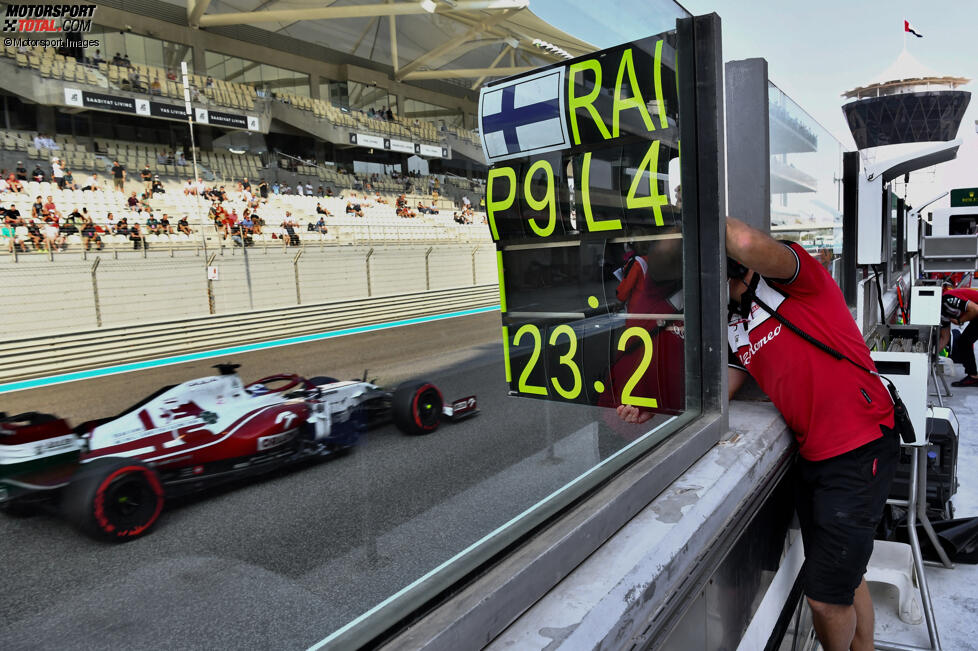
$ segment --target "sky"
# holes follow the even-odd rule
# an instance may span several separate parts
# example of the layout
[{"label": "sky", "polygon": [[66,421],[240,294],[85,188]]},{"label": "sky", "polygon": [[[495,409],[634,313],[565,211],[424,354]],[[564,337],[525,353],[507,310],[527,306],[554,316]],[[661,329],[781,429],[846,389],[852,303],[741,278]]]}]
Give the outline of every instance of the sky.
[{"label": "sky", "polygon": [[[908,51],[922,64],[941,75],[964,77],[974,80],[962,89],[974,94],[957,135],[964,140],[957,159],[913,176],[906,193],[912,204],[919,204],[952,187],[978,187],[978,139],[975,122],[978,117],[978,14],[978,0],[947,0],[933,4],[907,1],[823,0],[816,2],[761,0],[686,0],[681,3],[693,15],[715,12],[721,17],[724,61],[761,57],[767,59],[770,79],[849,149],[855,148],[841,109],[843,92],[866,84],[893,63],[904,46],[903,20],[908,20],[924,38],[906,37]],[[649,29],[670,17],[663,15],[659,21],[649,17],[662,0],[531,0],[531,10],[562,29],[605,48],[612,43],[598,43],[600,26],[597,21],[574,20],[567,6],[600,5],[603,15],[646,15],[638,24]],[[886,160],[896,152],[883,150],[877,159]],[[933,205],[947,205],[947,198]]]}]

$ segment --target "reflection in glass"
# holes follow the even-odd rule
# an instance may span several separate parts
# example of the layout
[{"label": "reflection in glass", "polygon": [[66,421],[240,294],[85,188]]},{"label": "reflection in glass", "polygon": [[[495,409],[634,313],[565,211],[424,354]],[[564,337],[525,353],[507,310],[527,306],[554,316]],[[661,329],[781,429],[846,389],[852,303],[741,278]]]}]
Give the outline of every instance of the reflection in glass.
[{"label": "reflection in glass", "polygon": [[842,144],[792,100],[773,84],[769,83],[771,222],[772,235],[779,239],[797,241],[823,264],[837,282],[841,280],[842,231],[841,186]]}]

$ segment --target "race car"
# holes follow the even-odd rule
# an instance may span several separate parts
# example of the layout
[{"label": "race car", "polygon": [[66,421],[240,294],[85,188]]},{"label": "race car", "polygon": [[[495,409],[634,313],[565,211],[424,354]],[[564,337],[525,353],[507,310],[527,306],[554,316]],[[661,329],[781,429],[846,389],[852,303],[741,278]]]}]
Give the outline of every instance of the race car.
[{"label": "race car", "polygon": [[43,503],[58,505],[67,519],[84,532],[96,538],[118,541],[131,540],[149,532],[160,516],[165,500],[230,480],[258,474],[306,460],[328,457],[351,449],[366,429],[391,421],[407,435],[433,433],[444,419],[456,421],[478,413],[475,395],[445,404],[438,388],[428,381],[411,381],[390,392],[364,380],[341,381],[330,377],[305,378],[291,374],[273,375],[244,386],[236,371],[237,364],[218,364],[218,374],[163,388],[115,416],[86,422],[72,429],[61,417],[33,412],[9,416],[0,412],[0,510],[21,514]]}]

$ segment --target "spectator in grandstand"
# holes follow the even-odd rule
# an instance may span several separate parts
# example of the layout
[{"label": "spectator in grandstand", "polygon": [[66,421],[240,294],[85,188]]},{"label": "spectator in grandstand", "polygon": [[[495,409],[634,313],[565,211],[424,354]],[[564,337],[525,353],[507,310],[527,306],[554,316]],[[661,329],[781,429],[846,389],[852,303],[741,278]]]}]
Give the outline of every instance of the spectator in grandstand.
[{"label": "spectator in grandstand", "polygon": [[131,68],[132,66],[131,62],[127,53],[123,57],[123,61],[122,65],[123,65],[128,68]]},{"label": "spectator in grandstand", "polygon": [[164,165],[168,164],[169,158],[166,151],[160,151],[157,155],[157,163],[160,165]]},{"label": "spectator in grandstand", "polygon": [[192,234],[191,229],[190,229],[187,216],[183,216],[177,223],[177,229],[179,233],[189,236]]},{"label": "spectator in grandstand", "polygon": [[135,211],[139,210],[139,199],[134,190],[127,199],[127,206],[130,211]]},{"label": "spectator in grandstand", "polygon": [[304,188],[301,182],[302,181],[298,181],[296,187],[296,194],[300,196],[304,195]]},{"label": "spectator in grandstand", "polygon": [[280,190],[281,190],[280,186],[277,181],[272,184],[272,185],[271,189],[273,193],[273,194],[278,195],[280,194]]},{"label": "spectator in grandstand", "polygon": [[118,160],[114,160],[111,170],[113,177],[114,188],[121,193],[125,191],[124,187],[126,175],[126,170],[125,166],[119,163]]},{"label": "spectator in grandstand", "polygon": [[4,223],[9,226],[13,227],[24,226],[25,224],[24,220],[22,219],[20,211],[17,209],[16,204],[11,203],[9,208],[4,212]]},{"label": "spectator in grandstand", "polygon": [[114,56],[112,60],[112,65],[121,66],[125,65],[124,61],[121,55],[118,51]]},{"label": "spectator in grandstand", "polygon": [[61,235],[67,237],[67,236],[77,234],[79,230],[75,223],[74,219],[69,220],[71,221],[66,220],[59,225]]},{"label": "spectator in grandstand", "polygon": [[262,234],[262,228],[265,224],[265,221],[257,213],[253,211],[249,217],[252,222],[252,232],[255,234]]},{"label": "spectator in grandstand", "polygon": [[151,194],[164,194],[165,192],[164,186],[159,178],[159,176],[155,176],[151,184]]},{"label": "spectator in grandstand", "polygon": [[66,248],[66,239],[61,233],[57,223],[51,218],[46,218],[43,228],[44,242],[46,248],[50,251],[64,251]]},{"label": "spectator in grandstand", "polygon": [[153,188],[153,174],[148,162],[140,172],[140,177],[143,183],[146,194],[152,194]]},{"label": "spectator in grandstand", "polygon": [[125,237],[129,237],[130,228],[125,217],[119,219],[117,223],[113,223],[114,219],[112,213],[107,213],[107,222],[111,230],[112,234],[121,235]]},{"label": "spectator in grandstand", "polygon": [[258,185],[258,190],[259,194],[262,199],[267,199],[269,192],[269,187],[267,181],[262,177]]},{"label": "spectator in grandstand", "polygon": [[283,234],[282,238],[286,246],[299,246],[300,244],[299,236],[295,230],[295,226],[291,221],[283,223],[283,229],[285,230],[285,234]]},{"label": "spectator in grandstand", "polygon": [[345,210],[346,214],[354,214],[359,217],[363,217],[364,216],[361,205],[358,203],[354,203],[348,200],[346,206]]},{"label": "spectator in grandstand", "polygon": [[105,61],[101,55],[100,50],[97,48],[94,54],[90,60],[93,65],[97,66]]},{"label": "spectator in grandstand", "polygon": [[76,222],[81,223],[84,219],[82,214],[77,207],[74,207],[72,211],[65,219],[65,223],[75,224]]},{"label": "spectator in grandstand", "polygon": [[175,164],[178,166],[187,166],[188,162],[185,157],[183,150],[178,150],[176,153],[176,157]]},{"label": "spectator in grandstand", "polygon": [[72,171],[71,173],[70,169],[65,168],[64,172],[63,181],[64,189],[73,191],[78,189],[74,181]]},{"label": "spectator in grandstand", "polygon": [[27,252],[25,241],[22,236],[17,235],[15,227],[4,224],[0,229],[0,237],[6,238],[7,246],[8,253],[19,252]]},{"label": "spectator in grandstand", "polygon": [[45,175],[43,171],[37,164],[31,174],[32,181],[40,182],[44,182],[46,179]]},{"label": "spectator in grandstand", "polygon": [[86,185],[81,189],[84,191],[99,191],[98,177],[94,172],[88,180]]},{"label": "spectator in grandstand", "polygon": [[171,81],[175,81],[177,80],[177,76],[175,70],[171,68],[168,68],[166,72],[166,76],[167,80]]},{"label": "spectator in grandstand", "polygon": [[143,81],[139,72],[135,69],[130,68],[128,75],[128,80],[131,90],[138,92],[146,92],[147,88]]},{"label": "spectator in grandstand", "polygon": [[55,157],[51,164],[52,170],[51,174],[54,181],[57,185],[59,189],[64,189],[64,170],[61,161]]},{"label": "spectator in grandstand", "polygon": [[311,183],[307,182],[305,185],[305,193],[308,197],[313,195],[313,191]]},{"label": "spectator in grandstand", "polygon": [[48,215],[44,209],[44,201],[43,203],[42,198],[39,194],[32,205],[31,210],[31,218],[40,221],[44,219]]},{"label": "spectator in grandstand", "polygon": [[15,173],[11,172],[6,177],[6,181],[9,187],[10,191],[15,193],[19,193],[23,191],[23,186],[22,182]]},{"label": "spectator in grandstand", "polygon": [[191,179],[187,179],[184,185],[183,190],[184,195],[196,195],[197,193],[196,185],[192,181]]},{"label": "spectator in grandstand", "polygon": [[17,181],[28,181],[27,170],[24,166],[23,161],[17,161],[17,167],[15,168],[16,176]]},{"label": "spectator in grandstand", "polygon": [[322,204],[317,202],[316,209],[316,213],[320,215],[327,216],[332,216],[330,212],[326,208],[322,206]]},{"label": "spectator in grandstand", "polygon": [[471,202],[467,196],[468,195],[464,195],[462,198],[463,211],[471,208]]},{"label": "spectator in grandstand", "polygon": [[206,196],[207,191],[207,187],[202,177],[197,178],[196,188],[197,194],[201,196]]},{"label": "spectator in grandstand", "polygon": [[319,220],[315,224],[313,230],[321,234],[325,235],[328,231],[324,216],[320,216]]},{"label": "spectator in grandstand", "polygon": [[159,220],[156,219],[154,215],[150,213],[148,218],[145,223],[146,225],[146,229],[148,234],[160,235],[162,231]]},{"label": "spectator in grandstand", "polygon": [[150,94],[155,95],[162,95],[162,89],[160,81],[158,77],[154,77],[153,81],[151,82],[149,90]]},{"label": "spectator in grandstand", "polygon": [[392,122],[394,121],[395,117],[390,107],[387,107],[384,116],[387,121]]},{"label": "spectator in grandstand", "polygon": [[47,196],[44,206],[44,210],[47,216],[52,217],[56,223],[61,220],[61,215],[57,208],[52,196]]},{"label": "spectator in grandstand", "polygon": [[327,186],[325,190],[325,196],[328,197],[333,197],[334,193],[331,187]]},{"label": "spectator in grandstand", "polygon": [[170,223],[168,216],[168,214],[164,213],[159,220],[160,233],[169,235],[173,233],[173,228]]},{"label": "spectator in grandstand", "polygon": [[133,242],[133,249],[138,249],[147,246],[139,225],[138,223],[134,223],[129,230],[129,240]]},{"label": "spectator in grandstand", "polygon": [[7,180],[7,173],[5,168],[0,175],[0,193],[5,193],[11,191],[11,187]]},{"label": "spectator in grandstand", "polygon": [[205,84],[205,88],[208,89],[212,88],[214,85],[214,81],[212,77],[208,76],[206,79]]},{"label": "spectator in grandstand", "polygon": [[101,250],[103,247],[102,239],[98,233],[92,220],[90,217],[85,219],[81,229],[82,243],[86,251],[90,250],[90,245],[95,244],[97,250]]},{"label": "spectator in grandstand", "polygon": [[233,231],[234,231],[239,221],[239,216],[233,206],[230,213],[226,213],[224,217],[223,222],[226,238]]},{"label": "spectator in grandstand", "polygon": [[44,241],[44,237],[37,222],[31,218],[26,225],[28,237],[33,245],[35,250],[41,250]]}]

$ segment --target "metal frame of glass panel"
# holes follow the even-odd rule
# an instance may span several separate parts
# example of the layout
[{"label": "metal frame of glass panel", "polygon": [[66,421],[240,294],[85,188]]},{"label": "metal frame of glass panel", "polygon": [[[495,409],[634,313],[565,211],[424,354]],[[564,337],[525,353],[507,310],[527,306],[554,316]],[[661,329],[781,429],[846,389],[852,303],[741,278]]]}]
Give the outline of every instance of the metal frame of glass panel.
[{"label": "metal frame of glass panel", "polygon": [[[443,647],[452,640],[491,639],[515,618],[631,518],[716,442],[727,428],[726,391],[724,250],[725,214],[722,77],[719,18],[715,15],[678,20],[677,40],[680,62],[679,92],[682,109],[681,137],[685,154],[682,163],[683,211],[687,221],[683,241],[683,274],[686,284],[686,350],[687,402],[684,427],[656,445],[644,439],[627,446],[551,496],[323,640],[316,648],[349,648],[377,641],[399,628],[400,623],[414,620],[429,601],[505,550],[510,550],[494,567],[397,638],[389,639],[389,646]],[[536,530],[559,514],[544,532]],[[568,510],[579,498],[593,496]]]}]

